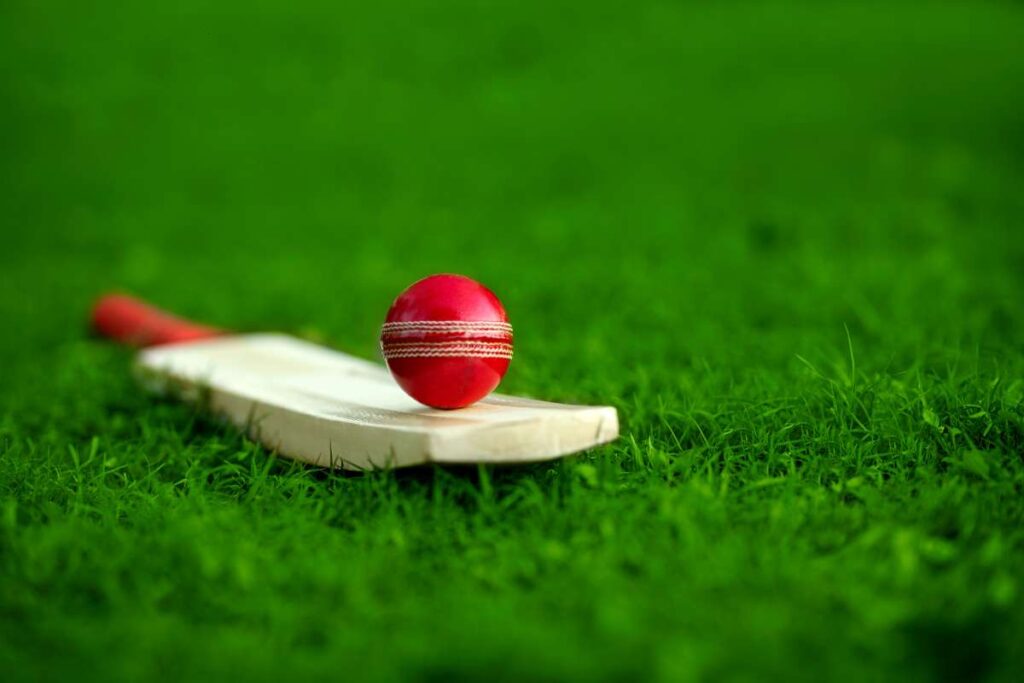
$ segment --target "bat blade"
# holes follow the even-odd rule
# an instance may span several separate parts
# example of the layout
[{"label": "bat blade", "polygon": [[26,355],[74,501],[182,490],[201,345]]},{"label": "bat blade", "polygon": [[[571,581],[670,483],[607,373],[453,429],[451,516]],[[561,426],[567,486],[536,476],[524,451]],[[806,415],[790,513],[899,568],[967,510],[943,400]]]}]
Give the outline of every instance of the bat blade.
[{"label": "bat blade", "polygon": [[186,399],[199,400],[269,448],[285,456],[326,467],[367,469],[437,463],[522,463],[559,457],[614,440],[618,435],[618,415],[613,407],[569,405],[496,395],[458,412],[435,410],[417,403],[401,390],[382,366],[284,335],[251,334],[152,347],[139,353],[137,368],[145,384],[154,391],[173,390]]}]

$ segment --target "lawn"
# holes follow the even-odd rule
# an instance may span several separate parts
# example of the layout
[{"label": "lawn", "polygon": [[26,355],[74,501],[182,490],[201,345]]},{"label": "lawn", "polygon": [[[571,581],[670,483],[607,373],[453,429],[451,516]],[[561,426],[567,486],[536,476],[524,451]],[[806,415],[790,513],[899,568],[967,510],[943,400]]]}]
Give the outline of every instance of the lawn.
[{"label": "lawn", "polygon": [[[1024,668],[1024,9],[1020,3],[639,3],[467,2],[44,3],[13,0],[0,7],[0,660],[2,680],[602,680],[1013,680]],[[130,378],[131,353],[88,334],[89,305],[106,290],[130,291],[190,317],[239,330],[281,330],[371,359],[389,301],[410,282],[433,272],[464,272],[502,296],[517,332],[517,355],[502,391],[560,401],[615,404],[624,427],[618,442],[565,460],[525,467],[338,474],[286,461],[190,408],[142,394]]]}]

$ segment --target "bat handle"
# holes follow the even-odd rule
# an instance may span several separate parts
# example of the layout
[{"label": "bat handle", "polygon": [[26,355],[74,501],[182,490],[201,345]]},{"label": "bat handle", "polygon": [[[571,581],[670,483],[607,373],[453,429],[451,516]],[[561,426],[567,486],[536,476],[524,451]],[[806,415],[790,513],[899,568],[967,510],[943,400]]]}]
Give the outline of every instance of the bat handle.
[{"label": "bat handle", "polygon": [[100,335],[128,345],[145,347],[213,338],[226,333],[222,330],[183,320],[133,297],[117,294],[110,294],[100,298],[93,308],[91,318],[92,326]]}]

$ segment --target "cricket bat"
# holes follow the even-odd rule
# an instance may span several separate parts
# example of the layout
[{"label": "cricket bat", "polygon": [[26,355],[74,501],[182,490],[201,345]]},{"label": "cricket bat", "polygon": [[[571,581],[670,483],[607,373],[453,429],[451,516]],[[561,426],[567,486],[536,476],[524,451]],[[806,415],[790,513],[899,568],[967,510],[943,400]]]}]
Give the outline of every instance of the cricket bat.
[{"label": "cricket bat", "polygon": [[495,394],[467,408],[448,412],[425,407],[405,394],[383,366],[283,334],[234,334],[181,319],[128,296],[111,295],[100,298],[92,313],[93,328],[103,336],[141,348],[134,368],[144,388],[195,402],[227,420],[275,453],[319,466],[359,470],[402,467],[425,464],[524,463],[556,458],[612,441],[618,436],[618,416],[614,407],[569,405]]}]

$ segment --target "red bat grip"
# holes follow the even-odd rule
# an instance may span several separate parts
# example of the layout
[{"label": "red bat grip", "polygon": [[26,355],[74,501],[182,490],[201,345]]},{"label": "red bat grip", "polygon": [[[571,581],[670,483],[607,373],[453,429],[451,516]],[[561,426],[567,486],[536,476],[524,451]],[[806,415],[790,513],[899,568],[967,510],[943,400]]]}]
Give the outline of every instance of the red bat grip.
[{"label": "red bat grip", "polygon": [[102,297],[95,305],[92,312],[92,325],[97,332],[104,336],[129,345],[144,347],[212,338],[224,334],[221,330],[187,321],[160,310],[132,297],[114,294]]}]

